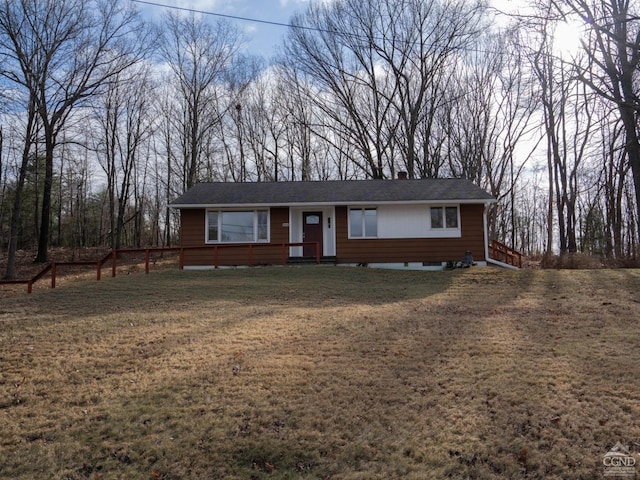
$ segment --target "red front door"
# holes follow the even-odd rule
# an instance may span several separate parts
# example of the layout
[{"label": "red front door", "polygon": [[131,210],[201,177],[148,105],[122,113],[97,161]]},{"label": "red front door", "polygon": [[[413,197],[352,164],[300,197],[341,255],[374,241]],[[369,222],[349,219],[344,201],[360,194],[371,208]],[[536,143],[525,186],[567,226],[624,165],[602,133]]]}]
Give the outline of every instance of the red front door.
[{"label": "red front door", "polygon": [[[319,252],[321,256],[323,252],[323,231],[322,212],[303,212],[303,242],[317,242],[319,245]],[[315,245],[305,245],[303,249],[303,256],[316,256]]]}]

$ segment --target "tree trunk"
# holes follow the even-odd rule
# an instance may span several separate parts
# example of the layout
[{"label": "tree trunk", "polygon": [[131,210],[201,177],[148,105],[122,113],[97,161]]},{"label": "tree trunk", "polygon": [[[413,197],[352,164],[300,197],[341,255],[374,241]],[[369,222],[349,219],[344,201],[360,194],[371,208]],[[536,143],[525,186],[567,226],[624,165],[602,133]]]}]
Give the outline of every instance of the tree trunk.
[{"label": "tree trunk", "polygon": [[51,126],[45,125],[45,175],[42,200],[42,205],[40,229],[38,243],[38,251],[33,263],[44,263],[48,262],[48,249],[50,233],[51,219],[51,200],[53,180],[53,168],[55,141],[55,135],[51,130]]},{"label": "tree trunk", "polygon": [[35,112],[33,108],[29,108],[28,116],[20,169],[15,194],[13,209],[11,218],[7,265],[4,280],[15,280],[15,265],[18,236],[21,220],[22,196],[25,182],[31,148],[32,144],[33,130],[35,126]]},{"label": "tree trunk", "polygon": [[552,154],[551,141],[549,137],[548,141],[547,154],[548,180],[549,185],[548,200],[547,236],[547,243],[544,256],[549,257],[553,254],[553,241],[554,207],[553,205],[554,201],[554,182]]},{"label": "tree trunk", "polygon": [[[619,105],[619,108],[625,131],[625,148],[631,171],[635,190],[636,212],[636,219],[640,218],[640,140],[638,136],[636,120],[636,113],[634,109],[625,105]],[[636,232],[640,232],[640,223],[637,228]],[[640,242],[640,238],[636,238],[636,241]]]}]

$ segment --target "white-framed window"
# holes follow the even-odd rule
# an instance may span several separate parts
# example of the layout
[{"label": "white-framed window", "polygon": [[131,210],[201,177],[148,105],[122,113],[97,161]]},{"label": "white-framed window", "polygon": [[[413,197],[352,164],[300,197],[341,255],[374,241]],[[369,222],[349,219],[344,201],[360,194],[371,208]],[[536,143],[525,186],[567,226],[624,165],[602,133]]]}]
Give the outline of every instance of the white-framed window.
[{"label": "white-framed window", "polygon": [[377,238],[377,210],[374,208],[349,208],[349,238]]},{"label": "white-framed window", "polygon": [[459,219],[459,206],[434,206],[430,208],[430,229],[459,229],[460,222]]},{"label": "white-framed window", "polygon": [[207,210],[206,215],[206,243],[244,243],[269,242],[269,210]]}]

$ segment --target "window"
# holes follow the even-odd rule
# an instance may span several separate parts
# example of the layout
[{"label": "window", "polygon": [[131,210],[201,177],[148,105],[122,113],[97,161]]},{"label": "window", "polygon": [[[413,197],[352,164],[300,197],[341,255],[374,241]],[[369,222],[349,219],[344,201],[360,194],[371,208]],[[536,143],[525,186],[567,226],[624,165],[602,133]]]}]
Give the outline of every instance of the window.
[{"label": "window", "polygon": [[351,238],[373,238],[377,237],[377,210],[372,208],[363,208],[361,209],[350,209],[349,213],[350,235]]},{"label": "window", "polygon": [[268,210],[256,210],[252,211],[207,211],[207,235],[206,242],[211,243],[217,242],[224,243],[268,242]]},{"label": "window", "polygon": [[218,223],[219,213],[216,211],[208,211],[207,214],[207,242],[215,241],[217,242],[219,237],[218,233],[219,231],[219,227]]},{"label": "window", "polygon": [[458,206],[448,207],[431,207],[430,211],[431,225],[431,229],[456,229],[459,227],[458,216]]},{"label": "window", "polygon": [[268,230],[268,210],[259,210],[256,212],[257,216],[257,241],[262,241],[267,242],[269,241]]}]

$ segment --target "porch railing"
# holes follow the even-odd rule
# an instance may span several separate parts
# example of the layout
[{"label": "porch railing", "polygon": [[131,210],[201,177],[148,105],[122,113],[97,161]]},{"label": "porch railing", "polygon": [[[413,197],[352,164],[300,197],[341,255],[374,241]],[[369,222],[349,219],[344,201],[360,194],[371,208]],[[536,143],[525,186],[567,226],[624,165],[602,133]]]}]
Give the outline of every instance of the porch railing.
[{"label": "porch railing", "polygon": [[489,257],[493,259],[522,269],[522,254],[518,251],[496,240],[492,240],[489,244]]}]

